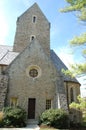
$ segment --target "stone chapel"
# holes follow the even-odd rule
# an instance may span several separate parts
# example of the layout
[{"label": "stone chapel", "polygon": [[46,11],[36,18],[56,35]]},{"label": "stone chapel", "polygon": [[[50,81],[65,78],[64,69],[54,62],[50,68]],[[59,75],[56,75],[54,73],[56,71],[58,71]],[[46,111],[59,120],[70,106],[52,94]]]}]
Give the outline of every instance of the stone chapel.
[{"label": "stone chapel", "polygon": [[60,108],[64,109],[68,111],[69,107],[68,107],[70,103],[74,101],[77,102],[77,97],[80,93],[80,84],[77,80],[76,78],[72,78],[68,76],[66,76],[61,72],[62,68],[66,70],[68,69],[65,65],[56,54],[53,50],[50,49],[50,23],[45,16],[37,4],[38,3],[34,3],[33,5],[20,16],[17,19],[17,26],[14,40],[14,44],[13,47],[0,45],[0,109],[1,111],[4,106],[19,106],[23,108],[27,113],[28,120],[29,119],[38,119],[41,113],[48,109],[52,108],[57,109],[55,108]]}]

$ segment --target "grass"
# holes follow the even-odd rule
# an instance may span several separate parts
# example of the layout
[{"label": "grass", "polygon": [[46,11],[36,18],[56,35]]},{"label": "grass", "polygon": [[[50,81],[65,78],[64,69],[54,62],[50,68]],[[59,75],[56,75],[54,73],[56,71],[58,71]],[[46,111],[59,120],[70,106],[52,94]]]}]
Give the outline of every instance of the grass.
[{"label": "grass", "polygon": [[[41,124],[43,125],[38,126],[40,127],[40,130],[62,130],[60,129],[56,129],[56,128],[45,125]],[[68,129],[63,129],[66,130]]]},{"label": "grass", "polygon": [[41,125],[40,128],[40,130],[59,130],[48,126]]}]

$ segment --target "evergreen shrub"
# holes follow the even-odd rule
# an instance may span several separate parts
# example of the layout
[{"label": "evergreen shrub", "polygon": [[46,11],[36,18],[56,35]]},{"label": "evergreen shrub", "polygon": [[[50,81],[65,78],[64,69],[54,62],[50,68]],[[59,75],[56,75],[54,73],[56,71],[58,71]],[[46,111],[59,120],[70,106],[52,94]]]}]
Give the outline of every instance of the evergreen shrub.
[{"label": "evergreen shrub", "polygon": [[26,120],[26,113],[22,108],[18,107],[6,107],[3,109],[4,117],[2,123],[2,125],[0,127],[22,127],[26,126],[26,122],[25,124]]},{"label": "evergreen shrub", "polygon": [[50,126],[57,128],[68,128],[69,126],[69,117],[66,111],[65,111],[61,109],[50,109],[45,111],[44,111],[40,117],[40,124],[42,124]]}]

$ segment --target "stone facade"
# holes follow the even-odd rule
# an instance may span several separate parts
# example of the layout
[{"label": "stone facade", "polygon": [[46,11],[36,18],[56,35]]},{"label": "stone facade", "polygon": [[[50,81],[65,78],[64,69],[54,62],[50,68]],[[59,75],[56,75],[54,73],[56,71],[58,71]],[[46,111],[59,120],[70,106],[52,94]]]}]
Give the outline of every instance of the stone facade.
[{"label": "stone facade", "polygon": [[67,101],[68,105],[74,101],[75,102],[77,102],[77,97],[80,93],[80,84],[75,82],[67,81],[65,83],[64,81],[65,93],[66,91]]},{"label": "stone facade", "polygon": [[[50,59],[44,52],[40,44],[35,40],[28,46],[27,47],[20,55],[16,58],[14,63],[10,65],[8,69],[7,70],[8,73],[10,78],[9,79],[9,87],[8,100],[8,104],[10,104],[10,102],[9,102],[11,97],[17,97],[18,99],[18,105],[22,107],[27,111],[28,101],[29,98],[35,98],[36,100],[36,114],[35,118],[37,119],[42,112],[46,109],[46,99],[51,99],[52,101],[52,108],[56,108],[57,107],[56,102],[56,100],[58,100],[56,95],[61,92],[62,93],[58,95],[64,94],[64,88],[63,88],[59,91],[57,87],[62,85],[62,84],[59,77],[60,75],[55,68]],[[31,66],[37,66],[41,69],[41,73],[37,78],[33,78],[28,75],[29,71],[29,69],[27,69]],[[61,105],[60,106],[60,108],[63,108],[64,105],[62,105],[64,103],[65,105],[66,111],[67,109],[66,97],[62,98],[60,97],[61,99],[59,101]],[[63,99],[65,101],[63,102]]]},{"label": "stone facade", "polygon": [[[80,85],[78,81],[74,78],[75,79],[68,78],[70,77],[65,76],[61,73],[61,69],[63,68],[67,69],[63,63],[55,53],[51,50],[50,49],[50,24],[49,22],[40,9],[36,3],[32,6],[24,13],[17,19],[17,28],[14,41],[13,51],[16,51],[7,53],[8,55],[4,54],[2,59],[0,59],[0,64],[1,62],[0,69],[2,70],[2,64],[7,66],[8,62],[8,66],[5,71],[6,76],[1,75],[0,84],[0,99],[2,99],[0,102],[0,108],[4,108],[3,107],[6,102],[6,105],[10,106],[16,106],[16,105],[20,106],[26,110],[28,117],[28,119],[38,119],[41,113],[47,109],[52,108],[57,109],[55,108],[60,108],[64,109],[68,112],[68,106],[69,104],[72,100],[77,101],[77,97],[80,93]],[[2,75],[2,71],[0,72]],[[9,79],[7,77],[8,75]]]},{"label": "stone facade", "polygon": [[3,106],[4,108],[6,96],[7,94],[7,90],[8,80],[8,76],[4,75],[0,75],[0,110],[2,110]]}]

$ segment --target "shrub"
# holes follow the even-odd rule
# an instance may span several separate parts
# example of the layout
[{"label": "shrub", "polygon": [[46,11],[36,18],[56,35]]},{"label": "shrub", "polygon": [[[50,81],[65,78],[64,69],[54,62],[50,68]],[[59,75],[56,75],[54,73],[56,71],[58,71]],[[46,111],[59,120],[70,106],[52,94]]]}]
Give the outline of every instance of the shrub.
[{"label": "shrub", "polygon": [[57,128],[68,128],[69,124],[68,122],[69,120],[67,112],[63,111],[65,110],[59,109],[48,109],[50,110],[46,110],[45,113],[44,111],[40,117],[40,123],[43,124],[51,126]]},{"label": "shrub", "polygon": [[4,127],[22,127],[26,125],[25,123],[26,119],[26,113],[22,108],[18,107],[7,107],[3,109],[4,114],[4,118],[3,121]]},{"label": "shrub", "polygon": [[4,126],[3,125],[3,122],[4,114],[1,110],[0,115],[0,127]]}]

